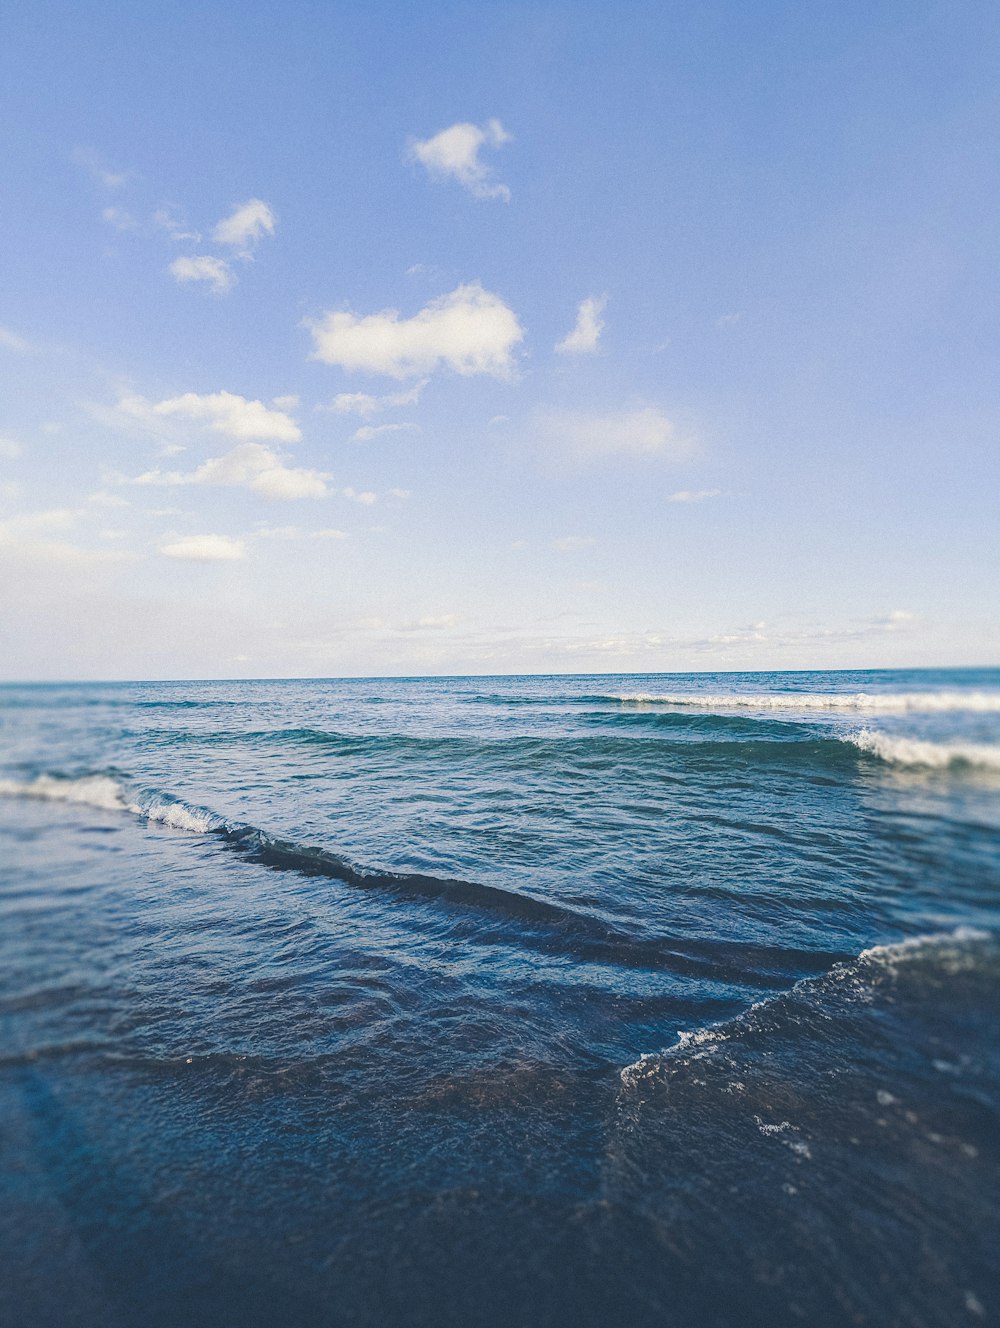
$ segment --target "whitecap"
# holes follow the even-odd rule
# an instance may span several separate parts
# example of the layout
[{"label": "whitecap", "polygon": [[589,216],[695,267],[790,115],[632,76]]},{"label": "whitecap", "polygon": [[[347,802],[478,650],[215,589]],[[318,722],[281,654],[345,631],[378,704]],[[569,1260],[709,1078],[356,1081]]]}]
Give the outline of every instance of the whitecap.
[{"label": "whitecap", "polygon": [[777,693],[661,694],[641,693],[608,695],[602,699],[627,703],[694,707],[711,711],[738,709],[785,711],[809,711],[911,713],[971,712],[1000,713],[1000,691],[966,691],[956,689],[938,692],[856,693]]},{"label": "whitecap", "polygon": [[678,1060],[685,1064],[719,1048],[720,1044],[737,1040],[749,1032],[771,1024],[774,1018],[792,1018],[795,1001],[815,1005],[835,995],[839,1002],[869,1005],[879,985],[897,975],[905,964],[931,962],[938,972],[952,976],[974,968],[977,962],[976,947],[991,940],[990,932],[963,925],[949,932],[933,933],[865,948],[854,959],[835,964],[826,974],[802,979],[784,993],[754,1003],[734,1019],[695,1030],[679,1032],[674,1043],[659,1053],[645,1053],[619,1072],[623,1087],[633,1090],[645,1080],[655,1080],[666,1063]]},{"label": "whitecap", "polygon": [[891,735],[867,729],[846,736],[845,740],[867,755],[873,756],[887,763],[905,767],[942,770],[950,768],[967,767],[1000,772],[1000,745],[958,742],[938,742]]},{"label": "whitecap", "polygon": [[20,797],[87,805],[103,810],[114,811],[128,810],[122,785],[110,776],[97,774],[74,778],[43,774],[30,781],[0,780],[0,796]]},{"label": "whitecap", "polygon": [[156,793],[140,794],[138,800],[127,803],[127,810],[148,820],[195,833],[207,833],[224,827],[225,821],[215,813],[205,808],[190,805],[180,800]]},{"label": "whitecap", "polygon": [[44,774],[27,781],[0,779],[0,796],[35,799],[91,806],[99,810],[130,813],[141,818],[195,833],[203,833],[222,828],[225,824],[224,819],[209,810],[157,792],[129,793],[120,781],[106,774],[94,774],[78,777]]}]

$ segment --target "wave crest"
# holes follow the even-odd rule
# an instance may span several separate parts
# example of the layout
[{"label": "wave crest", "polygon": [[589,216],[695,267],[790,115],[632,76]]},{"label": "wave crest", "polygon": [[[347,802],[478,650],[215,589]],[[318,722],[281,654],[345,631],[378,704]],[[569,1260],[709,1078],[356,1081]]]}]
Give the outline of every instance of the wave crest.
[{"label": "wave crest", "polygon": [[110,776],[97,774],[74,778],[46,774],[29,781],[0,780],[0,796],[32,798],[47,801],[54,801],[85,805],[108,811],[122,811],[128,809],[123,787],[119,782]]},{"label": "wave crest", "polygon": [[644,693],[608,695],[600,699],[625,703],[694,707],[710,710],[744,709],[763,710],[906,713],[978,712],[985,713],[1000,713],[1000,692],[951,690],[938,692],[884,693],[789,693],[767,694],[737,693],[703,694],[654,694]]},{"label": "wave crest", "polygon": [[732,1020],[690,1031],[678,1031],[676,1043],[660,1052],[644,1054],[619,1072],[623,1087],[632,1090],[648,1079],[658,1079],[666,1067],[678,1058],[697,1059],[711,1055],[723,1044],[801,1023],[811,1015],[822,1025],[828,1007],[869,1006],[878,988],[893,981],[908,966],[928,965],[940,975],[951,978],[974,968],[980,962],[979,949],[996,946],[992,933],[963,925],[950,932],[928,934],[866,948],[855,959],[838,963],[821,976],[804,978],[782,994],[757,1002]]},{"label": "wave crest", "polygon": [[859,732],[847,736],[845,740],[867,755],[873,756],[887,763],[904,767],[940,770],[955,768],[971,768],[1000,772],[1000,745],[954,742],[936,742],[886,734],[862,728]]},{"label": "wave crest", "polygon": [[196,833],[206,833],[220,830],[225,824],[223,818],[205,808],[194,806],[176,798],[154,791],[140,791],[130,794],[119,780],[107,774],[94,774],[77,777],[44,774],[28,781],[0,780],[0,796],[27,798],[89,806],[100,810],[130,813],[158,823]]}]

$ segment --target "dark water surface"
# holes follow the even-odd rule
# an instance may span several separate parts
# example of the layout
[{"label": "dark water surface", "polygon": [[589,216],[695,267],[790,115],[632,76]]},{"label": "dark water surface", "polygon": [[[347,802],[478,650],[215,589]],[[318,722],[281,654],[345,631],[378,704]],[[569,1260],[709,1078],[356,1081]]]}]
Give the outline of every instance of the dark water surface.
[{"label": "dark water surface", "polygon": [[0,687],[0,1322],[14,1326],[611,1325],[973,1325],[999,1321],[996,1202],[1000,1196],[1000,671],[903,672],[29,686]]}]

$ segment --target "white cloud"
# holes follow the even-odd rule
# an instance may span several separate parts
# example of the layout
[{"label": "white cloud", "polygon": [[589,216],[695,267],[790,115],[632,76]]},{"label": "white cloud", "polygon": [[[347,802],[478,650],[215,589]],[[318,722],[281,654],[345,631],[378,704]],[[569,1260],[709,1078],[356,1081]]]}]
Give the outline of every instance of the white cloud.
[{"label": "white cloud", "polygon": [[592,414],[564,411],[544,412],[538,419],[543,436],[577,456],[594,458],[617,454],[650,455],[667,455],[674,459],[679,459],[689,454],[692,448],[691,440],[679,437],[673,422],[656,406],[603,414]]},{"label": "white cloud", "polygon": [[301,528],[293,525],[288,525],[279,527],[262,525],[255,529],[254,536],[258,538],[275,539],[284,541],[302,538],[305,533]]},{"label": "white cloud", "polygon": [[282,410],[292,410],[298,407],[300,398],[295,394],[288,394],[272,398],[272,404]]},{"label": "white cloud", "polygon": [[0,458],[9,460],[16,459],[21,453],[21,445],[15,440],[6,436],[0,436]]},{"label": "white cloud", "polygon": [[565,338],[554,347],[557,352],[571,354],[582,354],[596,352],[600,334],[605,324],[601,315],[607,303],[607,296],[585,298],[579,305],[575,326]]},{"label": "white cloud", "polygon": [[511,140],[511,135],[506,132],[498,119],[491,119],[483,127],[466,122],[457,123],[428,139],[412,141],[409,147],[409,158],[423,165],[432,176],[454,178],[475,196],[481,198],[500,198],[509,203],[511,197],[509,188],[504,184],[492,182],[492,170],[480,161],[480,150],[485,146],[498,147]]},{"label": "white cloud", "polygon": [[190,257],[179,257],[170,264],[168,270],[177,281],[182,283],[202,281],[208,283],[214,294],[223,294],[231,288],[236,279],[228,264],[224,260],[211,256],[203,255]]},{"label": "white cloud", "polygon": [[99,153],[92,148],[80,147],[75,149],[72,155],[73,163],[85,170],[95,182],[110,190],[115,190],[124,186],[127,182],[128,178],[127,174],[111,170]]},{"label": "white cloud", "polygon": [[108,508],[119,508],[131,506],[129,502],[120,495],[103,490],[89,494],[87,501],[99,507]]},{"label": "white cloud", "polygon": [[359,393],[341,393],[336,396],[330,406],[325,408],[336,413],[357,414],[365,419],[380,410],[382,399],[370,394],[358,392]]},{"label": "white cloud", "polygon": [[357,491],[349,487],[342,491],[344,497],[359,504],[369,506],[377,503],[377,494],[372,491]]},{"label": "white cloud", "polygon": [[240,560],[245,557],[246,549],[243,541],[216,534],[205,534],[185,537],[176,541],[160,546],[160,554],[173,559],[204,562]]},{"label": "white cloud", "polygon": [[667,500],[672,503],[698,503],[719,496],[722,491],[718,489],[708,489],[696,491],[684,490],[673,492]]},{"label": "white cloud", "polygon": [[76,565],[90,565],[121,561],[130,555],[126,554],[82,548],[57,537],[76,526],[79,513],[69,509],[52,509],[31,513],[23,513],[0,521],[0,554],[30,564],[67,566]]},{"label": "white cloud", "polygon": [[102,219],[117,230],[122,232],[134,230],[139,226],[135,219],[127,210],[117,207],[107,207],[101,213]]},{"label": "white cloud", "polygon": [[456,613],[438,615],[424,616],[401,625],[399,630],[404,631],[445,630],[458,624],[461,620],[461,615]]},{"label": "white cloud", "polygon": [[705,647],[743,645],[767,641],[769,629],[766,621],[762,620],[724,633],[715,633],[701,642],[692,643]]},{"label": "white cloud", "polygon": [[429,380],[425,379],[406,390],[381,396],[377,396],[362,392],[337,394],[330,405],[318,408],[344,414],[354,414],[366,418],[390,408],[416,404]]},{"label": "white cloud", "polygon": [[513,370],[512,350],[525,336],[514,312],[497,296],[485,290],[479,283],[468,283],[430,302],[412,318],[402,319],[394,308],[363,317],[348,311],[327,313],[321,320],[308,322],[315,344],[313,358],[351,370],[361,370],[401,378],[424,374],[444,365],[463,375],[487,374],[503,378]]},{"label": "white cloud", "polygon": [[325,473],[303,468],[292,468],[277,464],[262,470],[249,480],[249,486],[263,497],[274,500],[288,501],[307,498],[318,498],[326,496],[329,492],[326,483],[328,477]]},{"label": "white cloud", "polygon": [[274,234],[277,219],[271,208],[262,200],[254,198],[239,206],[227,217],[219,221],[213,230],[213,238],[216,242],[233,247],[244,257],[249,257],[255,245],[264,234]]},{"label": "white cloud", "polygon": [[647,634],[647,636],[623,635],[594,639],[551,639],[533,644],[533,648],[547,652],[551,651],[569,656],[588,655],[629,656],[644,647],[657,647],[661,644],[659,638]]},{"label": "white cloud", "polygon": [[156,403],[151,409],[156,416],[178,416],[204,424],[215,432],[239,439],[265,439],[289,443],[298,441],[302,434],[294,419],[284,411],[271,409],[258,400],[251,400],[226,391],[207,394],[188,393]]},{"label": "white cloud", "polygon": [[102,565],[131,561],[135,555],[120,551],[88,549],[62,540],[44,540],[28,541],[17,544],[10,542],[0,535],[0,552],[14,560],[38,566],[54,566],[64,569],[77,567],[92,568]]},{"label": "white cloud", "polygon": [[339,529],[327,528],[309,531],[296,526],[270,527],[261,525],[254,532],[256,537],[283,540],[314,539],[339,541],[349,538],[348,533]]},{"label": "white cloud", "polygon": [[329,492],[326,481],[330,478],[328,474],[310,469],[286,466],[275,452],[259,443],[243,443],[222,456],[211,458],[192,472],[164,472],[157,469],[135,477],[131,482],[138,485],[176,485],[197,484],[246,487],[268,499],[283,500],[325,497]]},{"label": "white cloud", "polygon": [[175,242],[191,241],[195,243],[201,243],[202,237],[200,233],[188,227],[187,223],[176,217],[174,207],[169,205],[156,210],[153,215],[153,221],[155,225],[167,232],[171,240]]},{"label": "white cloud", "polygon": [[918,616],[909,610],[896,609],[880,617],[876,617],[870,621],[870,626],[873,631],[883,630],[890,632],[904,630],[917,621]]},{"label": "white cloud", "polygon": [[560,552],[574,552],[592,546],[595,542],[594,538],[587,536],[569,535],[564,537],[554,538],[551,542],[553,548]]},{"label": "white cloud", "polygon": [[419,430],[419,426],[411,422],[404,423],[388,423],[376,426],[369,425],[360,427],[352,436],[354,441],[368,441],[381,435],[394,432]]},{"label": "white cloud", "polygon": [[23,354],[29,353],[32,348],[26,340],[5,327],[0,326],[0,347]]},{"label": "white cloud", "polygon": [[122,390],[113,406],[103,402],[82,402],[84,409],[103,427],[116,434],[127,432],[146,436],[156,439],[163,454],[169,455],[186,449],[178,440],[178,424],[154,412],[154,403],[138,393]]},{"label": "white cloud", "polygon": [[75,525],[79,514],[74,510],[61,508],[21,514],[8,518],[0,523],[0,535],[7,539],[13,539],[56,531],[64,531]]}]

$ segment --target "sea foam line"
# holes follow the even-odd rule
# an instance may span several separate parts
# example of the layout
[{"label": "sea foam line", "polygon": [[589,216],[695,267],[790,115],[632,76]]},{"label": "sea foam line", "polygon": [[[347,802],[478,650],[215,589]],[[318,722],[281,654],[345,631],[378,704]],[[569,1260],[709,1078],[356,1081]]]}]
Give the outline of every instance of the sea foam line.
[{"label": "sea foam line", "polygon": [[904,767],[940,770],[965,767],[1000,772],[1000,745],[956,742],[938,742],[891,735],[862,728],[859,732],[845,736],[845,740],[867,755],[873,756],[887,763]]},{"label": "sea foam line", "polygon": [[684,1056],[699,1059],[716,1051],[721,1046],[759,1028],[761,1019],[774,1017],[796,1000],[820,1000],[836,992],[842,1001],[868,1003],[878,982],[894,977],[902,965],[931,959],[946,973],[959,973],[975,961],[972,947],[994,940],[990,932],[967,926],[960,926],[951,931],[926,934],[865,948],[854,959],[838,963],[821,976],[801,979],[787,991],[754,1003],[732,1019],[690,1031],[678,1030],[676,1042],[658,1052],[646,1052],[618,1073],[625,1089],[635,1088],[645,1079],[654,1077],[663,1063]]},{"label": "sea foam line", "polygon": [[970,691],[953,690],[937,692],[866,693],[780,693],[658,694],[644,693],[608,695],[602,699],[630,703],[694,707],[713,711],[734,709],[808,711],[859,711],[893,713],[935,713],[960,711],[990,713],[1000,713],[1000,691]]}]

